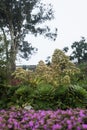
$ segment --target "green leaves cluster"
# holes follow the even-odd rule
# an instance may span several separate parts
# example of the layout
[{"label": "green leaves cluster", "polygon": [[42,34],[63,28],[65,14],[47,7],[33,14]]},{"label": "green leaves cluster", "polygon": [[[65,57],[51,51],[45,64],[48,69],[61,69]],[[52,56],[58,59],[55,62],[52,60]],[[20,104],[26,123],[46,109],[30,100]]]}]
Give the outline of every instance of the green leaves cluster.
[{"label": "green leaves cluster", "polygon": [[[0,104],[0,108],[8,108],[13,106],[20,107],[26,106],[26,104],[28,104],[32,106],[35,110],[43,109],[48,110],[46,109],[51,109],[55,110],[59,108],[60,109],[77,108],[77,107],[82,108],[83,108],[87,107],[87,91],[81,87],[79,86],[74,85],[70,86],[60,86],[55,88],[55,87],[49,84],[43,83],[39,83],[36,88],[30,85],[23,85],[11,87],[12,86],[0,86],[0,93],[1,97]],[[3,92],[4,90],[4,94]]]},{"label": "green leaves cluster", "polygon": [[71,47],[73,50],[71,55],[70,56],[71,60],[77,60],[78,65],[79,64],[83,62],[86,62],[87,60],[87,43],[85,38],[83,36],[82,39],[79,41],[74,42]]}]

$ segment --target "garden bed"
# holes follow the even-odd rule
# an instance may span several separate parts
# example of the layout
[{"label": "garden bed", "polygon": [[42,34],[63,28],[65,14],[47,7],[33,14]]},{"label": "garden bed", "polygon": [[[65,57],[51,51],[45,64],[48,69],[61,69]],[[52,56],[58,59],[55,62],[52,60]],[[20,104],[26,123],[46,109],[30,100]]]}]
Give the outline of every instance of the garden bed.
[{"label": "garden bed", "polygon": [[39,111],[32,110],[27,110],[20,108],[12,108],[8,110],[0,110],[0,130],[87,130],[87,110],[85,109],[78,109],[80,108],[75,109],[61,110],[59,109],[55,111],[49,110],[37,110]]}]

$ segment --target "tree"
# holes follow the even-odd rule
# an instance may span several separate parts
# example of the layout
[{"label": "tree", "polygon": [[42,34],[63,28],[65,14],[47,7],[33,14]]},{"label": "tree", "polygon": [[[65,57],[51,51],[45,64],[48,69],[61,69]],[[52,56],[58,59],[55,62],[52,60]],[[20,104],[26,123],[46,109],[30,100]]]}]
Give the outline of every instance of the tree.
[{"label": "tree", "polygon": [[71,47],[73,50],[72,54],[70,56],[71,61],[72,60],[76,60],[78,64],[82,63],[83,62],[87,62],[87,43],[85,38],[83,36],[81,40],[77,42],[77,41],[73,43]]},{"label": "tree", "polygon": [[32,54],[32,51],[34,51],[34,49],[25,39],[26,34],[34,34],[36,37],[37,35],[38,34],[42,34],[47,37],[49,37],[55,40],[55,39],[57,35],[57,28],[54,33],[51,33],[51,29],[48,26],[42,27],[38,25],[42,24],[46,22],[44,21],[51,20],[55,17],[54,16],[51,4],[48,5],[50,6],[46,6],[46,4],[41,3],[41,0],[0,0],[0,27],[5,37],[9,38],[9,48],[8,46],[9,52],[9,57],[10,69],[12,73],[15,69],[15,65],[16,57],[19,51],[21,51],[20,56],[25,57],[23,58],[28,58],[29,54]]},{"label": "tree", "polygon": [[63,50],[64,53],[67,53],[69,49],[68,47],[64,47]]}]

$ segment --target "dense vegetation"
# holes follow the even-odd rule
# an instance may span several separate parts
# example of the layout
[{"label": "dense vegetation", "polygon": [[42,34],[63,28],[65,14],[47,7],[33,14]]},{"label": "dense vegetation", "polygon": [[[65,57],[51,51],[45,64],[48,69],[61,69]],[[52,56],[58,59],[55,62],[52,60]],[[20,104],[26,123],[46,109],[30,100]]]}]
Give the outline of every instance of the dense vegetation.
[{"label": "dense vegetation", "polygon": [[[0,32],[1,30],[0,37],[0,108],[8,108],[12,106],[21,107],[23,107],[27,105],[31,105],[34,109],[54,109],[54,110],[59,108],[63,109],[80,107],[81,108],[86,108],[87,106],[87,77],[86,57],[87,53],[87,45],[86,40],[83,36],[82,39],[78,42],[74,42],[71,47],[73,50],[71,55],[69,56],[68,56],[64,53],[68,51],[68,47],[65,47],[62,51],[58,49],[55,50],[52,56],[52,57],[51,61],[47,64],[42,61],[39,62],[34,71],[28,70],[27,71],[21,68],[16,69],[15,66],[15,61],[18,54],[22,56],[23,58],[27,58],[27,60],[34,49],[24,38],[30,32],[36,36],[39,33],[54,39],[55,41],[56,36],[56,32],[54,33],[50,32],[50,29],[47,25],[46,28],[42,27],[37,27],[37,25],[41,24],[47,21],[47,20],[51,20],[55,17],[54,16],[51,4],[50,3],[46,9],[46,4],[44,4],[39,0],[27,1],[29,0],[15,0],[14,2],[10,0],[6,1],[2,0],[0,6]],[[39,6],[39,9],[35,15],[34,12]],[[74,64],[71,60],[76,60],[77,63]],[[17,15],[17,19],[15,19],[16,14]]]},{"label": "dense vegetation", "polygon": [[52,110],[61,109],[78,108],[76,107],[82,108],[86,108],[87,106],[87,97],[86,78],[85,79],[86,75],[84,68],[86,69],[84,64],[77,67],[76,65],[69,60],[69,57],[64,54],[64,52],[58,49],[56,49],[53,54],[52,57],[52,61],[51,59],[50,65],[47,65],[42,61],[39,62],[34,71],[29,70],[25,70],[21,68],[17,68],[15,72],[13,73],[12,74],[12,79],[10,84],[6,85],[6,83],[2,83],[0,86],[0,93],[1,97],[0,104],[0,108],[8,108],[13,106],[18,107],[24,107],[28,105],[32,106],[35,110],[43,109],[47,110],[51,109]]},{"label": "dense vegetation", "polygon": [[[1,80],[0,85],[0,126],[1,130],[7,129],[7,130],[11,129],[18,130],[26,129],[35,130],[41,130],[39,129],[48,130],[71,130],[75,129],[80,130],[86,130],[87,128],[87,124],[86,120],[87,112],[86,110],[87,106],[87,74],[86,72],[87,66],[86,62],[78,64],[74,64],[64,52],[58,49],[56,49],[53,54],[52,57],[51,61],[47,64],[46,64],[42,61],[39,62],[34,71],[32,70],[25,70],[22,68],[17,68],[12,74],[11,83],[7,82],[6,77],[6,67],[4,62],[2,59],[0,74],[1,74],[0,79]],[[25,109],[29,109],[32,108],[32,110],[27,110]]]}]

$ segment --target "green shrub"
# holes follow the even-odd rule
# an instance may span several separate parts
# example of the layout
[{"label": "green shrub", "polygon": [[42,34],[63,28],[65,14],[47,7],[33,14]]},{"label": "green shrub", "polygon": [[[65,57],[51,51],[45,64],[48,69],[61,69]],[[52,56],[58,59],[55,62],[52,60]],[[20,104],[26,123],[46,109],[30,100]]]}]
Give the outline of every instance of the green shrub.
[{"label": "green shrub", "polygon": [[55,87],[49,84],[43,83],[41,83],[36,86],[37,87],[33,87],[30,85],[22,85],[18,87],[16,86],[0,86],[0,98],[1,96],[0,104],[0,108],[7,108],[13,106],[17,106],[15,107],[21,106],[21,107],[26,105],[27,104],[31,105],[35,110],[41,109],[45,109],[45,110],[49,109],[53,109],[54,110],[59,108],[60,109],[74,108],[78,107],[82,108],[87,106],[87,91],[83,88],[79,86],[75,85],[65,86],[60,85],[62,86]]},{"label": "green shrub", "polygon": [[[83,88],[78,85],[75,85],[70,87],[72,90],[72,94],[73,92],[74,98],[75,96],[78,101],[79,99],[79,102],[83,105],[85,105],[87,102],[87,91]],[[70,90],[69,89],[69,91],[70,91]]]},{"label": "green shrub", "polygon": [[87,91],[83,88],[79,86],[74,85],[72,86],[73,85],[69,86],[67,91],[65,95],[65,98],[63,98],[63,102],[67,107],[68,108],[72,107],[70,108],[82,107],[80,108],[86,107],[87,103],[86,99],[87,101]]},{"label": "green shrub", "polygon": [[54,87],[52,85],[44,83],[42,83],[38,85],[36,89],[35,94],[36,94],[38,99],[47,100],[49,100],[53,98],[54,94]]},{"label": "green shrub", "polygon": [[48,109],[52,109],[54,105],[55,108],[53,100],[54,98],[54,87],[52,85],[44,83],[40,83],[37,87],[34,93],[33,100],[33,102],[32,106],[36,109],[43,109],[47,110]]},{"label": "green shrub", "polygon": [[54,88],[54,87],[48,84],[40,84],[35,91],[33,100],[33,104],[32,104],[35,109],[59,109],[57,108],[62,109],[63,109],[80,107],[81,108],[86,107],[87,103],[86,105],[87,101],[86,103],[87,97],[87,91],[81,87],[79,86],[74,85],[66,86],[59,86]]},{"label": "green shrub", "polygon": [[3,84],[1,85],[0,86],[0,108],[4,108],[7,107],[7,103],[9,102],[8,93],[9,88],[11,87]]},{"label": "green shrub", "polygon": [[78,64],[77,65],[80,70],[80,72],[77,76],[77,77],[73,78],[78,80],[74,80],[77,82],[73,84],[78,84],[79,85],[87,90],[87,63],[85,62],[82,63]]}]

